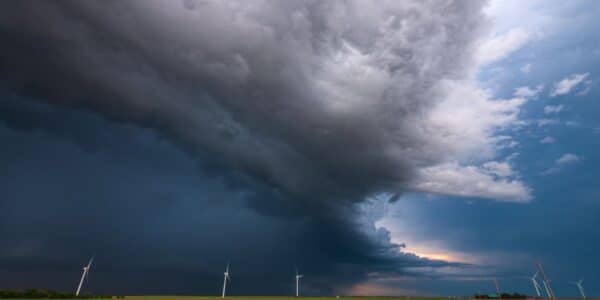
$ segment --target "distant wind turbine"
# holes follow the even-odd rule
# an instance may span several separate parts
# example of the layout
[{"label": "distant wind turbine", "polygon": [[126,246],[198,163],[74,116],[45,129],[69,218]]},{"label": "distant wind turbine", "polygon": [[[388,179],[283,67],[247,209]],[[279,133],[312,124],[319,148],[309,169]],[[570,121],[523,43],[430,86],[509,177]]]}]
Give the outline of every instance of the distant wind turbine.
[{"label": "distant wind turbine", "polygon": [[533,284],[536,291],[537,296],[539,297],[541,296],[541,292],[540,291],[541,287],[538,283],[536,279],[536,278],[539,273],[540,272],[536,272],[531,279]]},{"label": "distant wind turbine", "polygon": [[304,277],[302,276],[304,275],[298,274],[298,270],[296,268],[296,277],[295,275],[296,283],[296,297],[300,296],[299,295],[299,282],[300,278]]},{"label": "distant wind turbine", "polygon": [[87,265],[83,268],[83,272],[78,286],[75,295],[78,296],[79,296],[84,280],[86,279],[89,273],[90,268],[92,263],[94,259],[94,256],[92,256]]},{"label": "distant wind turbine", "polygon": [[494,281],[496,289],[497,295],[500,296],[500,290],[497,278],[494,278]]},{"label": "distant wind turbine", "polygon": [[586,298],[582,284],[583,280],[584,279],[581,279],[577,282],[571,282],[577,286],[581,294],[583,299],[587,299]]},{"label": "distant wind turbine", "polygon": [[550,299],[551,299],[552,296],[551,296],[549,288],[549,284],[545,281],[543,281],[544,289],[545,287],[546,294],[549,300]]},{"label": "distant wind turbine", "polygon": [[222,298],[225,298],[226,290],[226,286],[228,281],[230,281],[229,270],[229,264],[228,262],[225,273],[224,274],[224,279],[222,293]]},{"label": "distant wind turbine", "polygon": [[543,282],[547,295],[548,299],[554,300],[556,298],[555,297],[552,290],[550,285],[550,281],[547,277],[544,271],[542,264],[539,262],[537,263],[538,271],[539,271],[541,276],[542,276]]}]

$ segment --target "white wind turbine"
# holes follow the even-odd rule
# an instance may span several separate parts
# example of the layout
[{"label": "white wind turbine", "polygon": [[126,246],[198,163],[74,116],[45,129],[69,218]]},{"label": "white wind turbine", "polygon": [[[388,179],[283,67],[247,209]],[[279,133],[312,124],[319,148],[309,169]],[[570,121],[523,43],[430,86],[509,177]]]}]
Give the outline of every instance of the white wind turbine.
[{"label": "white wind turbine", "polygon": [[550,300],[554,300],[556,299],[552,290],[550,286],[550,281],[547,277],[544,271],[543,267],[540,262],[537,263],[538,271],[539,271],[543,281],[544,287],[546,291],[547,297]]},{"label": "white wind turbine", "polygon": [[548,299],[552,299],[552,295],[549,289],[549,283],[546,282],[548,281],[543,281],[543,283]]},{"label": "white wind turbine", "polygon": [[587,299],[586,298],[582,284],[583,280],[584,279],[581,279],[577,282],[571,282],[577,286],[583,298],[583,299]]},{"label": "white wind turbine", "polygon": [[542,296],[540,291],[541,287],[538,283],[536,279],[537,276],[539,272],[536,272],[531,279],[535,289],[538,297]]},{"label": "white wind turbine", "polygon": [[497,295],[500,297],[501,294],[497,278],[494,278],[494,282],[496,289]]},{"label": "white wind turbine", "polygon": [[225,273],[224,274],[224,279],[222,293],[222,298],[225,298],[226,290],[227,281],[230,281],[229,270],[229,264],[228,262]]},{"label": "white wind turbine", "polygon": [[296,282],[296,297],[300,296],[299,295],[299,282],[300,278],[304,277],[302,276],[304,275],[298,274],[298,270],[296,268],[296,274],[295,278]]},{"label": "white wind turbine", "polygon": [[84,280],[86,279],[89,273],[90,268],[93,261],[94,257],[92,256],[87,265],[83,268],[83,272],[78,286],[75,295],[78,296],[79,296]]}]

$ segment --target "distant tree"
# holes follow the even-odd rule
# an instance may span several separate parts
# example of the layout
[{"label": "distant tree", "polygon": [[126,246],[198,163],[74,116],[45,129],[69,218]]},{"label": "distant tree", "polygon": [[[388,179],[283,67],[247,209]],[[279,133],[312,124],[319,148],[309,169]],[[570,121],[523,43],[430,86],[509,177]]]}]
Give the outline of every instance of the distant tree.
[{"label": "distant tree", "polygon": [[0,290],[0,299],[76,299],[97,299],[102,298],[123,299],[123,296],[94,295],[85,294],[85,295],[76,296],[71,293],[64,293],[51,290],[33,289],[28,289],[24,290]]}]

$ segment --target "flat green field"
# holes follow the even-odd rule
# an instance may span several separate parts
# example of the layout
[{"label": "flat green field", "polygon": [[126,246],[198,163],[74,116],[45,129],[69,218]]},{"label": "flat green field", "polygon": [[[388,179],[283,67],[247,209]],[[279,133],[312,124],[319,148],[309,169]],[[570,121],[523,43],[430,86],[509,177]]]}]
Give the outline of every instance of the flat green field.
[{"label": "flat green field", "polygon": [[[448,298],[405,297],[387,297],[375,296],[371,297],[367,296],[356,296],[352,297],[348,296],[344,297],[303,297],[281,296],[229,296],[224,299],[227,300],[448,300]],[[222,300],[222,298],[217,296],[124,296],[125,300]],[[4,300],[26,300],[26,298],[10,299],[5,298]],[[62,300],[60,299],[51,299],[54,300]],[[98,299],[89,299],[92,300],[100,300]],[[73,299],[65,299],[68,300],[75,300]]]},{"label": "flat green field", "polygon": [[[414,297],[364,297],[325,297],[304,297],[282,296],[229,296],[224,299],[237,300],[441,300],[439,299],[449,300],[446,298],[436,298]],[[124,298],[131,300],[222,300],[222,297],[193,296],[127,296]]]},{"label": "flat green field", "polygon": [[[337,298],[335,297],[303,297],[281,296],[232,296],[225,299],[226,300],[300,300],[448,300],[448,298],[436,298],[414,297],[382,297],[376,296],[372,297],[366,296],[342,297]],[[212,297],[206,296],[125,296],[125,299],[132,300],[222,300],[222,298],[216,296]],[[27,298],[17,298],[13,299],[9,298],[4,298],[1,300],[27,300]],[[31,299],[34,300],[39,300],[42,298]],[[93,300],[98,300],[101,298],[90,299]],[[62,299],[51,299],[54,300],[64,300]],[[75,300],[73,299],[63,299],[66,300]],[[110,297],[105,299],[111,299]]]}]

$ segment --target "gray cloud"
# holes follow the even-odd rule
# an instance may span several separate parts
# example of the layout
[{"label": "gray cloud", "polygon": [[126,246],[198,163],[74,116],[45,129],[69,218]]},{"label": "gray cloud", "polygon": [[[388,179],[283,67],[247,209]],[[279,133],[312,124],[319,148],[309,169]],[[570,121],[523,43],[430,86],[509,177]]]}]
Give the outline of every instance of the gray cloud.
[{"label": "gray cloud", "polygon": [[[88,151],[111,151],[111,157],[132,157],[123,144],[141,128],[152,130],[181,149],[206,180],[222,180],[226,193],[240,193],[240,204],[259,212],[262,218],[245,220],[250,224],[260,224],[272,216],[285,221],[285,243],[298,244],[301,260],[323,278],[323,284],[313,281],[316,289],[324,290],[326,275],[336,272],[352,273],[342,285],[355,283],[371,270],[401,272],[402,267],[440,264],[398,252],[386,233],[354,220],[362,214],[356,204],[380,192],[402,193],[420,167],[437,164],[446,159],[444,149],[437,149],[439,143],[423,132],[425,115],[445,96],[444,80],[462,80],[469,72],[475,40],[482,26],[481,3],[424,1],[406,2],[261,2],[145,1],[95,2],[67,1],[55,2],[23,1],[0,3],[0,38],[5,46],[0,49],[0,77],[6,89],[17,95],[1,104],[2,118],[10,130],[39,130],[56,138],[72,140]],[[79,126],[80,114],[90,114],[96,125]],[[153,206],[146,201],[128,199],[126,206]],[[133,211],[108,205],[105,217],[113,216],[113,210]],[[102,139],[99,134],[133,131]],[[107,130],[105,118],[119,128]],[[295,255],[278,253],[281,262]],[[105,239],[115,250],[121,242]],[[63,238],[74,242],[85,238],[75,236]],[[161,161],[161,153],[149,153],[156,160]],[[77,201],[63,203],[68,208],[77,205]],[[29,97],[45,104],[32,104]],[[156,205],[169,203],[169,196]],[[65,111],[51,112],[59,107]]]},{"label": "gray cloud", "polygon": [[363,195],[385,189],[400,189],[411,175],[415,160],[432,161],[436,157],[422,157],[417,150],[429,142],[411,129],[420,116],[440,95],[436,83],[443,79],[460,77],[469,56],[470,43],[480,21],[479,5],[454,3],[440,8],[437,3],[376,5],[363,2],[249,4],[199,3],[195,5],[157,1],[128,1],[108,4],[71,2],[51,3],[24,2],[7,6],[1,18],[3,40],[10,46],[2,49],[3,79],[22,91],[38,92],[46,101],[95,110],[110,118],[156,129],[192,153],[207,153],[225,166],[260,180],[292,197],[307,199],[316,193],[341,201],[355,201]]},{"label": "gray cloud", "polygon": [[[374,221],[381,217],[381,210],[375,208],[365,211],[358,207],[337,210],[335,214],[313,214],[285,218],[281,213],[274,217],[264,216],[246,208],[248,197],[259,197],[262,191],[258,185],[239,184],[232,187],[231,179],[207,174],[194,157],[185,154],[148,130],[107,121],[94,114],[50,106],[18,97],[1,97],[0,112],[4,125],[0,126],[0,136],[6,145],[0,158],[3,196],[0,206],[4,216],[0,222],[0,232],[3,236],[0,261],[3,266],[0,276],[7,288],[48,287],[71,290],[80,270],[80,263],[93,253],[98,257],[87,291],[114,293],[180,293],[211,294],[218,290],[224,263],[231,259],[235,280],[231,290],[233,294],[289,294],[292,288],[289,278],[295,264],[307,275],[303,285],[305,293],[318,294],[339,292],[365,279],[368,273],[405,274],[405,267],[448,266],[452,263],[422,259],[413,255],[398,252],[399,246],[391,243],[386,229],[375,228]],[[78,136],[77,132],[94,133],[92,144],[86,135]],[[36,130],[23,130],[25,125],[36,126]]]}]

